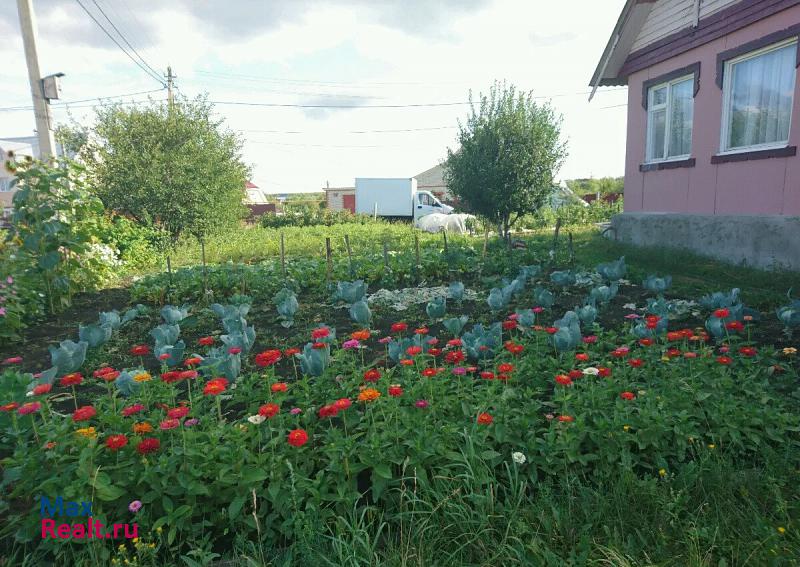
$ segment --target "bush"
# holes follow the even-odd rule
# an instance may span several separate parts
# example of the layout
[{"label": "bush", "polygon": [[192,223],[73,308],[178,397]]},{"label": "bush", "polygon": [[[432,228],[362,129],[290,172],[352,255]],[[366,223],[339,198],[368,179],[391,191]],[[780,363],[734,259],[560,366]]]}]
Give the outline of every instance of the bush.
[{"label": "bush", "polygon": [[535,214],[526,216],[518,222],[520,227],[530,229],[548,228],[554,226],[560,217],[562,226],[574,226],[589,225],[609,221],[613,215],[621,213],[623,209],[623,202],[619,199],[616,203],[594,202],[587,207],[576,203],[563,206],[557,209],[547,208],[542,209]]},{"label": "bush", "polygon": [[261,226],[265,228],[301,227],[312,226],[330,226],[336,224],[366,224],[385,221],[377,221],[368,215],[354,214],[347,210],[341,210],[337,211],[305,205],[285,205],[283,214],[267,213],[261,216],[259,220]]}]

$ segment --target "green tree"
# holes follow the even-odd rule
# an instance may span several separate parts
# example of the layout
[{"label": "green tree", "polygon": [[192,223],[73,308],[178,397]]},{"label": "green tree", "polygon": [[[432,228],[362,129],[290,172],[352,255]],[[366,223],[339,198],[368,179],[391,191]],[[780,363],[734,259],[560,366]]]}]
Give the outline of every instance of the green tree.
[{"label": "green tree", "polygon": [[562,117],[556,114],[550,105],[535,103],[531,92],[517,92],[515,87],[496,82],[487,95],[480,94],[477,105],[470,94],[471,112],[465,123],[459,122],[458,149],[448,149],[447,158],[444,164],[445,178],[449,189],[468,211],[480,216],[498,226],[504,237],[508,236],[510,229],[522,215],[536,212],[546,201],[554,185],[553,180],[567,154],[565,142],[560,139]]},{"label": "green tree", "polygon": [[171,106],[165,103],[151,102],[149,106],[126,108],[119,105],[106,106],[98,111],[94,135],[81,154],[92,176],[93,185],[106,207],[140,222],[166,230],[175,239],[185,232],[200,238],[213,231],[236,223],[246,214],[243,202],[244,186],[250,170],[241,160],[242,142],[236,134],[224,128],[221,120],[213,116],[213,107],[203,96],[193,100],[184,99]]}]

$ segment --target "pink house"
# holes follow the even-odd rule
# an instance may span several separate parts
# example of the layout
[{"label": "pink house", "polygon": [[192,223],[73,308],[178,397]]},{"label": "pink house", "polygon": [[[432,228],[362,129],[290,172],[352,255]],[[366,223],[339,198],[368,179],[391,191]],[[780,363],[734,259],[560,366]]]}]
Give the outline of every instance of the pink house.
[{"label": "pink house", "polygon": [[797,94],[800,26],[800,0],[627,0],[591,81],[593,89],[607,85],[628,85],[628,117],[623,213],[611,222],[619,239],[640,244],[682,247],[737,263],[800,270],[800,129],[800,98]]}]

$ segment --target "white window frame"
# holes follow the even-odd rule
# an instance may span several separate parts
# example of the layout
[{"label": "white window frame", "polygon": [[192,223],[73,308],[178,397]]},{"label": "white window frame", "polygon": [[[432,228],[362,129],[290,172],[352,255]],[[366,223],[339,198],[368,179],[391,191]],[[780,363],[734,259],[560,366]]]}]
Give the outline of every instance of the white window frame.
[{"label": "white window frame", "polygon": [[[719,155],[725,155],[772,149],[778,149],[788,147],[789,143],[788,136],[786,141],[772,142],[738,147],[730,149],[726,149],[727,142],[730,132],[731,90],[734,65],[792,45],[797,46],[798,37],[793,37],[731,59],[724,62],[723,81],[722,123],[721,123]],[[792,90],[792,99],[790,107],[789,128],[787,132],[791,133],[792,115],[796,83]],[[797,70],[794,66],[792,69],[795,74],[795,82]]]},{"label": "white window frame", "polygon": [[[671,121],[670,105],[672,101],[672,87],[676,84],[689,80],[695,81],[694,72],[680,77],[654,85],[648,88],[647,97],[646,139],[645,158],[645,163],[660,163],[674,161],[680,161],[688,159],[691,155],[691,151],[687,154],[676,156],[666,156],[670,137]],[[665,110],[665,129],[664,144],[660,158],[652,157],[652,138],[650,134],[651,124],[651,114],[659,110]],[[653,103],[654,92],[665,87],[667,88],[667,97],[665,104],[655,105]],[[692,146],[693,144],[693,139],[694,113],[693,112],[692,125]]]}]

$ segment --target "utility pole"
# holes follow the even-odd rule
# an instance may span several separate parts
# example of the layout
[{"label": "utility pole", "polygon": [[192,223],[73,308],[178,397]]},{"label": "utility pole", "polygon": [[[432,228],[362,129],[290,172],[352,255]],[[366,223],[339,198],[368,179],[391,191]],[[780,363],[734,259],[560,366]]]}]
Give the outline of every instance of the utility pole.
[{"label": "utility pole", "polygon": [[178,77],[173,74],[171,66],[168,66],[168,71],[166,76],[167,80],[168,96],[168,105],[171,111],[174,102],[173,91],[173,80]]},{"label": "utility pole", "polygon": [[20,23],[27,65],[39,144],[40,159],[45,160],[55,156],[55,142],[53,132],[51,128],[51,119],[49,103],[44,92],[44,86],[39,67],[38,54],[36,43],[36,28],[32,0],[17,0]]}]

